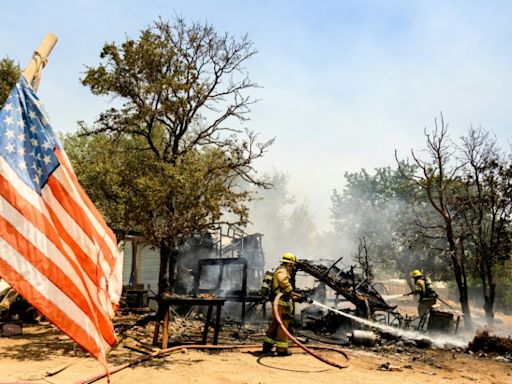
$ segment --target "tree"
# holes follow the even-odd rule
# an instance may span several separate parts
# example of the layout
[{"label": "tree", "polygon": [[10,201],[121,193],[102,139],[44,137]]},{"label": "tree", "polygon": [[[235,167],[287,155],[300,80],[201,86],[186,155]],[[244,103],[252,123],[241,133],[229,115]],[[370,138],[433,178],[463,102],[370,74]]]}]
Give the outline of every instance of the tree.
[{"label": "tree", "polygon": [[[95,95],[110,96],[123,102],[121,107],[107,110],[101,114],[93,128],[82,126],[87,135],[105,133],[114,140],[124,137],[136,139],[139,146],[133,150],[151,153],[166,178],[168,172],[174,172],[178,185],[188,186],[187,174],[197,163],[213,174],[219,172],[224,183],[233,192],[241,180],[260,186],[268,185],[255,176],[253,162],[262,156],[273,140],[258,143],[256,134],[252,131],[240,128],[240,124],[247,121],[251,105],[256,102],[245,92],[257,86],[247,78],[243,64],[256,53],[246,35],[238,39],[226,34],[218,34],[210,24],[193,23],[188,26],[183,19],[177,18],[172,22],[158,20],[150,27],[142,31],[138,40],[128,38],[119,46],[114,43],[105,44],[101,53],[102,65],[87,68],[82,84],[89,87]],[[186,232],[204,227],[197,222],[206,219],[203,214],[195,213],[193,203],[180,201],[181,197],[175,189],[165,188],[159,196],[158,206],[152,209],[152,231],[145,233],[161,251],[161,287],[166,278],[163,271],[170,257],[170,275],[172,275],[178,248]],[[217,162],[210,168],[203,162],[205,156],[214,157]],[[241,193],[230,196],[239,202],[247,198],[247,194]],[[242,214],[235,223],[245,224]],[[196,184],[197,192],[201,192],[201,186]],[[246,208],[238,205],[239,213]],[[209,225],[214,225],[209,215]]]},{"label": "tree", "polygon": [[3,58],[5,59],[0,60],[0,108],[2,107],[16,84],[21,74],[20,66],[12,60],[8,58]]},{"label": "tree", "polygon": [[[468,299],[468,287],[464,243],[464,234],[460,218],[460,206],[456,204],[457,194],[460,190],[461,185],[457,175],[463,164],[452,165],[455,149],[453,144],[450,140],[447,131],[447,127],[441,114],[440,124],[435,118],[434,129],[429,133],[425,128],[427,161],[419,158],[412,149],[411,152],[414,163],[418,168],[419,174],[408,177],[425,193],[426,199],[434,211],[438,219],[437,223],[430,220],[426,221],[421,218],[417,220],[418,225],[426,235],[435,239],[444,238],[447,244],[444,251],[449,258],[454,276],[459,292],[459,297],[466,327],[469,328],[471,324],[471,317]],[[400,169],[404,169],[399,165],[403,163],[397,159]]]},{"label": "tree", "polygon": [[512,211],[512,163],[506,159],[496,142],[495,138],[481,128],[476,129],[471,127],[467,135],[462,138],[461,154],[465,163],[462,178],[466,192],[460,198],[460,203],[463,208],[461,212],[471,244],[471,251],[474,265],[481,282],[484,301],[484,308],[488,322],[492,324],[494,317],[494,305],[496,294],[496,267],[510,258],[510,253],[512,249],[512,242],[510,230],[510,223]]},{"label": "tree", "polygon": [[426,239],[415,229],[414,222],[416,217],[425,215],[425,207],[417,198],[420,192],[409,180],[417,168],[402,162],[400,171],[387,167],[377,168],[372,176],[364,169],[359,172],[345,174],[346,184],[342,192],[334,190],[331,200],[331,211],[333,223],[336,233],[341,237],[348,237],[354,246],[359,243],[357,255],[361,254],[360,240],[364,239],[375,267],[381,272],[391,273],[398,272],[407,279],[411,270],[416,269],[419,261],[429,269],[431,273],[442,271],[437,264],[437,258],[433,257],[430,249],[426,245]]},{"label": "tree", "polygon": [[[113,149],[109,138],[102,134],[91,136],[70,135],[64,136],[64,145],[68,155],[75,165],[80,182],[105,216],[111,226],[122,232],[136,230],[146,233],[150,242],[155,243],[169,232],[187,235],[207,230],[219,225],[223,211],[232,211],[239,221],[247,221],[248,209],[240,203],[250,196],[247,192],[241,192],[230,189],[225,181],[229,176],[229,168],[224,166],[224,154],[214,148],[203,151],[192,150],[175,165],[171,165],[159,162],[148,152],[134,150],[141,140],[132,138],[118,139]],[[173,204],[177,212],[173,221],[161,220],[165,215],[155,217],[156,212],[161,208],[161,199],[166,198],[173,193]],[[168,228],[169,224],[179,228]]]}]

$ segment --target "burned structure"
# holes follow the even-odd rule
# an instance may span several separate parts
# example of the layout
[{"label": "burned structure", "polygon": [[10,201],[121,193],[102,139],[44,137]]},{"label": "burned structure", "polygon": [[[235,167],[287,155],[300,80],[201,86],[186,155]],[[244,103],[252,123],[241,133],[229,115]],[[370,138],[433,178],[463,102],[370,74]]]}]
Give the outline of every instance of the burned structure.
[{"label": "burned structure", "polygon": [[[226,301],[223,311],[225,317],[228,313],[230,318],[239,319],[244,323],[249,312],[260,319],[269,313],[270,305],[266,296],[262,294],[261,288],[265,270],[265,258],[262,242],[263,234],[246,234],[241,231],[232,231],[224,233],[212,234],[208,233],[189,237],[180,250],[174,292],[181,297],[222,299]],[[360,272],[356,265],[343,269],[331,260],[297,260],[295,275],[306,275],[309,281],[313,281],[314,288],[303,288],[300,283],[293,283],[297,290],[321,303],[368,321],[392,326],[404,329],[417,329],[450,331],[457,328],[457,320],[452,314],[433,310],[426,324],[417,318],[404,315],[397,311],[397,306],[387,302],[368,275]],[[357,328],[357,324],[338,314],[310,306],[300,311],[301,325],[322,333],[333,333],[342,326]],[[134,304],[141,301],[133,298],[127,302]]]},{"label": "burned structure", "polygon": [[[352,313],[355,317],[363,319],[373,323],[379,323],[403,329],[412,329],[423,331],[446,333],[457,332],[461,316],[451,311],[443,311],[432,308],[426,316],[414,316],[404,315],[397,310],[397,306],[388,303],[375,287],[374,281],[355,272],[355,265],[343,270],[336,266],[337,261],[328,266],[324,264],[309,260],[299,260],[296,264],[296,270],[301,271],[315,278],[318,284],[313,290],[302,290],[303,294],[319,297],[317,293],[319,287],[326,286],[333,290],[335,296],[330,303],[324,293],[324,299],[314,298],[335,308],[341,302],[350,303],[355,309],[345,308],[341,312]],[[314,308],[306,308],[301,314],[301,319],[310,329],[323,332],[332,333],[341,327],[350,328],[357,328],[358,325],[340,316],[330,312],[326,314]]]},{"label": "burned structure", "polygon": [[332,289],[337,294],[353,304],[356,308],[356,314],[361,317],[370,318],[377,311],[392,311],[395,307],[388,304],[374,287],[371,282],[354,272],[354,266],[347,271],[343,271],[334,264],[329,267],[306,260],[298,260],[296,268],[312,276]]},{"label": "burned structure", "polygon": [[249,235],[243,235],[231,238],[231,242],[226,246],[218,248],[217,257],[198,259],[194,273],[194,285],[191,293],[196,296],[201,295],[211,295],[224,298],[228,301],[241,304],[241,321],[245,323],[246,305],[255,305],[264,303],[265,299],[260,294],[260,288],[263,277],[265,260],[262,245],[262,234],[256,233]]}]

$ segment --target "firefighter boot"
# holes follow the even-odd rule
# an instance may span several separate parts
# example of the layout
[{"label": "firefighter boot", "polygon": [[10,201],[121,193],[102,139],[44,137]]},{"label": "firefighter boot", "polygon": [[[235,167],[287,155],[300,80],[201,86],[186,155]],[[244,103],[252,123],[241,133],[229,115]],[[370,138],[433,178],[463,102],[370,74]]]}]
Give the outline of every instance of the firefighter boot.
[{"label": "firefighter boot", "polygon": [[280,357],[289,356],[292,354],[292,353],[287,350],[283,351],[278,351],[276,356]]},{"label": "firefighter boot", "polygon": [[267,342],[263,342],[263,347],[261,353],[264,354],[270,354],[272,350],[274,345],[271,343]]}]

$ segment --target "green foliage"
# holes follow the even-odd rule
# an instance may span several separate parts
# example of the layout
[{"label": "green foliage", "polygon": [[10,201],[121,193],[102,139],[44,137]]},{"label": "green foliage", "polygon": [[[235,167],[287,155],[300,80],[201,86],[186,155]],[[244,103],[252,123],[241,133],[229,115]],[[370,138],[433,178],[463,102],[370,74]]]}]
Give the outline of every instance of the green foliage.
[{"label": "green foliage", "polygon": [[17,64],[12,60],[8,58],[3,58],[5,59],[0,60],[0,108],[2,107],[7,99],[19,78],[21,74],[19,64]]},{"label": "green foliage", "polygon": [[342,237],[348,237],[353,245],[354,253],[356,253],[358,243],[364,238],[370,259],[378,271],[394,274],[397,277],[405,277],[412,269],[423,269],[431,275],[442,275],[446,268],[440,264],[435,252],[425,244],[425,240],[415,228],[415,221],[418,216],[427,216],[429,212],[422,199],[421,193],[410,180],[416,168],[405,163],[400,163],[401,171],[389,167],[377,168],[373,176],[363,169],[358,173],[345,173],[346,184],[342,192],[334,190],[331,199],[331,217],[336,233]]},{"label": "green foliage", "polygon": [[509,315],[512,315],[512,263],[509,259],[508,261],[496,265],[495,271],[496,281],[496,305],[498,309]]},{"label": "green foliage", "polygon": [[219,224],[223,213],[231,212],[236,223],[246,223],[248,212],[244,202],[250,199],[250,193],[234,191],[226,181],[230,176],[231,170],[226,165],[226,156],[216,148],[206,148],[202,150],[192,150],[173,164],[164,163],[155,158],[153,152],[136,150],[143,143],[140,138],[119,138],[112,146],[111,138],[104,134],[85,136],[74,134],[65,136],[63,141],[66,152],[74,164],[80,182],[91,198],[106,217],[110,225],[120,231],[141,231],[155,247],[170,234],[177,236],[184,236],[210,229]]},{"label": "green foliage", "polygon": [[[236,124],[246,121],[250,107],[255,101],[245,92],[256,85],[249,80],[243,66],[244,62],[256,53],[246,36],[237,39],[227,34],[219,34],[208,24],[193,23],[188,25],[179,17],[171,22],[159,20],[151,27],[142,31],[138,39],[127,38],[122,44],[106,43],[100,55],[101,64],[96,67],[89,67],[82,81],[95,95],[108,96],[120,102],[121,107],[108,109],[101,114],[93,128],[82,125],[82,135],[99,135],[116,146],[117,155],[112,158],[108,166],[99,165],[98,171],[104,174],[107,168],[116,167],[115,176],[97,176],[114,180],[110,191],[97,190],[99,199],[113,201],[101,203],[110,211],[109,216],[118,223],[120,228],[131,229],[142,227],[145,235],[156,245],[167,244],[175,247],[183,236],[222,224],[245,224],[247,219],[246,203],[250,198],[250,193],[240,191],[240,180],[260,186],[268,186],[265,182],[255,177],[253,162],[263,154],[273,141],[259,143],[254,132],[236,128]],[[95,189],[95,180],[92,171],[89,188]],[[113,209],[117,205],[122,206],[120,212]],[[119,165],[113,162],[119,155]]]}]

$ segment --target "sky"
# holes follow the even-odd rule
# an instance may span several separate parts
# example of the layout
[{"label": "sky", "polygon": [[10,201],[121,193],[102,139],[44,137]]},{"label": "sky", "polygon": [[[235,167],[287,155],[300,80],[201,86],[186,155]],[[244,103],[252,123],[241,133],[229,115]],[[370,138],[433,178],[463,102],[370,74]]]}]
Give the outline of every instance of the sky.
[{"label": "sky", "polygon": [[160,17],[170,19],[177,15],[189,21],[207,21],[219,31],[238,36],[248,34],[258,52],[246,65],[250,78],[262,87],[251,92],[260,102],[253,107],[247,127],[258,132],[262,141],[275,137],[276,141],[264,158],[254,164],[261,174],[274,169],[290,175],[290,189],[298,201],[308,201],[320,229],[328,230],[330,198],[334,189],[342,190],[344,183],[344,173],[385,166],[395,166],[394,153],[405,159],[412,148],[418,150],[425,146],[424,128],[430,129],[441,112],[449,125],[449,134],[455,140],[464,134],[471,125],[491,130],[505,147],[511,142],[512,58],[512,1],[452,1],[424,0],[349,1],[193,0],[182,1],[164,0],[60,1],[56,0],[15,2],[0,0],[0,58],[9,57],[24,67],[46,33],[51,31],[60,38],[43,73],[39,93],[51,118],[54,129],[61,132],[75,132],[79,119],[91,124],[101,111],[109,107],[109,100],[95,96],[78,82],[86,67],[98,65],[100,49],[107,42],[122,43],[126,37],[137,38],[140,32]]}]

